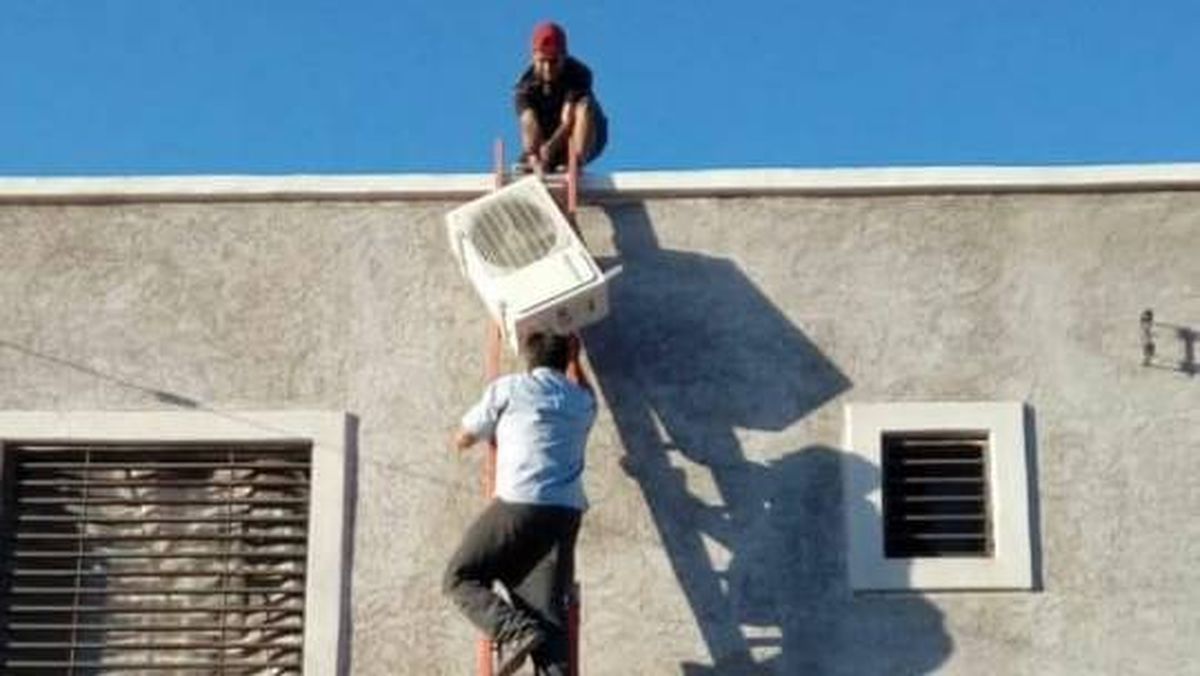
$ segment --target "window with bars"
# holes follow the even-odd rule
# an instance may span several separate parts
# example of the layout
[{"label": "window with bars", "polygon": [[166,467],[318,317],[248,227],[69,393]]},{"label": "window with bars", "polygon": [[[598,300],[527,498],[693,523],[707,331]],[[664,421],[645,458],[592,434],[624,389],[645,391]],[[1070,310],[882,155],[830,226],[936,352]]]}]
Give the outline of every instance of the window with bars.
[{"label": "window with bars", "polygon": [[856,592],[929,590],[947,591],[1032,589],[1034,583],[1032,530],[1029,511],[1030,479],[1026,457],[1030,451],[1025,406],[1019,402],[910,402],[852,403],[845,405],[845,453],[842,459],[843,510],[846,518],[847,564],[850,588]]},{"label": "window with bars", "polygon": [[296,674],[302,672],[310,501],[312,484],[312,446],[304,443],[221,444],[217,443],[9,443],[3,447],[0,583],[0,669],[5,673],[49,673]]},{"label": "window with bars", "polygon": [[986,431],[940,431],[936,432],[885,432],[882,437],[883,507],[885,556],[892,558],[930,557],[986,557],[991,555],[992,542],[988,516],[988,495],[986,463],[988,435]]}]

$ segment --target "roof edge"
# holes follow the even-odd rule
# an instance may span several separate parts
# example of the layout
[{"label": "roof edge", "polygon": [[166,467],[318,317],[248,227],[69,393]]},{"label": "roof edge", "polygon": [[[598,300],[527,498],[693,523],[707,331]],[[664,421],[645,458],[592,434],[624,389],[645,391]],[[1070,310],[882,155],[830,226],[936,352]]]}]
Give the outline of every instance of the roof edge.
[{"label": "roof edge", "polygon": [[[1200,163],[1126,165],[913,167],[809,169],[768,168],[671,171],[638,171],[584,175],[581,188],[589,198],[601,200],[658,197],[701,197],[726,196],[1000,192],[1107,192],[1200,189]],[[470,198],[493,188],[492,174],[445,174],[293,175],[265,176],[236,175],[81,177],[0,177],[0,203],[76,203],[142,201],[297,201],[333,199],[371,201]]]}]

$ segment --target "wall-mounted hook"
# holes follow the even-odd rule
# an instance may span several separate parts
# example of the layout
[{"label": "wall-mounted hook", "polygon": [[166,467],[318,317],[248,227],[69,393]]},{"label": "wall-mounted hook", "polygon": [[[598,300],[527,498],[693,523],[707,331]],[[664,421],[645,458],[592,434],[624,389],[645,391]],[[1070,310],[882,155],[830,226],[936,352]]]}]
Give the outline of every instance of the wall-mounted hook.
[{"label": "wall-mounted hook", "polygon": [[1154,314],[1152,310],[1148,308],[1142,312],[1140,319],[1142,342],[1143,366],[1150,366],[1155,355],[1156,349],[1153,333]]},{"label": "wall-mounted hook", "polygon": [[[1143,366],[1182,372],[1190,376],[1196,376],[1200,371],[1200,364],[1197,364],[1197,342],[1200,342],[1200,331],[1191,327],[1173,323],[1156,321],[1154,312],[1149,308],[1141,312],[1140,321],[1143,362]],[[1169,344],[1172,337],[1179,341],[1181,352],[1178,362],[1169,362],[1159,357],[1159,351],[1156,342],[1156,330],[1166,330]]]}]

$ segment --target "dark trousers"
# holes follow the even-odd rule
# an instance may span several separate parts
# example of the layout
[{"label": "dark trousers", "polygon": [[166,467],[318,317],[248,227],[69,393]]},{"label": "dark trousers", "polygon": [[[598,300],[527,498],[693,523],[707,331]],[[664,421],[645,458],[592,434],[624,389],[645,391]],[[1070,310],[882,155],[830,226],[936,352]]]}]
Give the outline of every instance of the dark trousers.
[{"label": "dark trousers", "polygon": [[[574,548],[581,520],[581,511],[563,507],[506,503],[497,499],[492,501],[468,529],[446,568],[442,589],[472,623],[494,640],[505,642],[529,627],[538,627],[547,639],[532,655],[538,674],[567,675],[569,651],[567,628],[568,596],[574,576]],[[493,589],[494,582],[501,582],[509,598],[508,602]]]}]

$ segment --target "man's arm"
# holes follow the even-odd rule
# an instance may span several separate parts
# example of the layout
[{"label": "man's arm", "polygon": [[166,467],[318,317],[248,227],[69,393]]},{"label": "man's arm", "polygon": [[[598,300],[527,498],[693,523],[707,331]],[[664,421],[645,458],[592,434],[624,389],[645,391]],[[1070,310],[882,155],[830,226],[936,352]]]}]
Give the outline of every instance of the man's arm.
[{"label": "man's arm", "polygon": [[531,98],[531,88],[533,84],[533,72],[531,67],[525,71],[520,77],[514,88],[514,96],[513,101],[521,135],[522,148],[521,161],[529,166],[531,170],[542,174],[544,168],[540,153],[544,138]]},{"label": "man's arm", "polygon": [[539,156],[544,166],[550,158],[557,154],[570,136],[573,130],[578,107],[586,105],[589,98],[585,95],[576,97],[574,101],[569,99],[564,103],[560,118],[559,125],[549,139],[539,147]]},{"label": "man's arm", "polygon": [[541,151],[543,147],[541,130],[535,113],[532,108],[524,108],[520,113],[520,124],[523,150],[522,159],[535,171],[540,173],[544,171],[545,160],[542,156]]},{"label": "man's arm", "polygon": [[577,335],[571,335],[569,338],[569,360],[567,365],[566,376],[573,382],[594,395],[594,391],[580,357],[581,349],[581,341]]},{"label": "man's arm", "polygon": [[455,434],[451,442],[452,447],[459,451],[466,450],[479,441],[493,438],[498,421],[507,404],[508,391],[507,387],[508,379],[503,377],[490,383],[484,392],[482,398],[465,413],[460,422],[459,429]]}]

